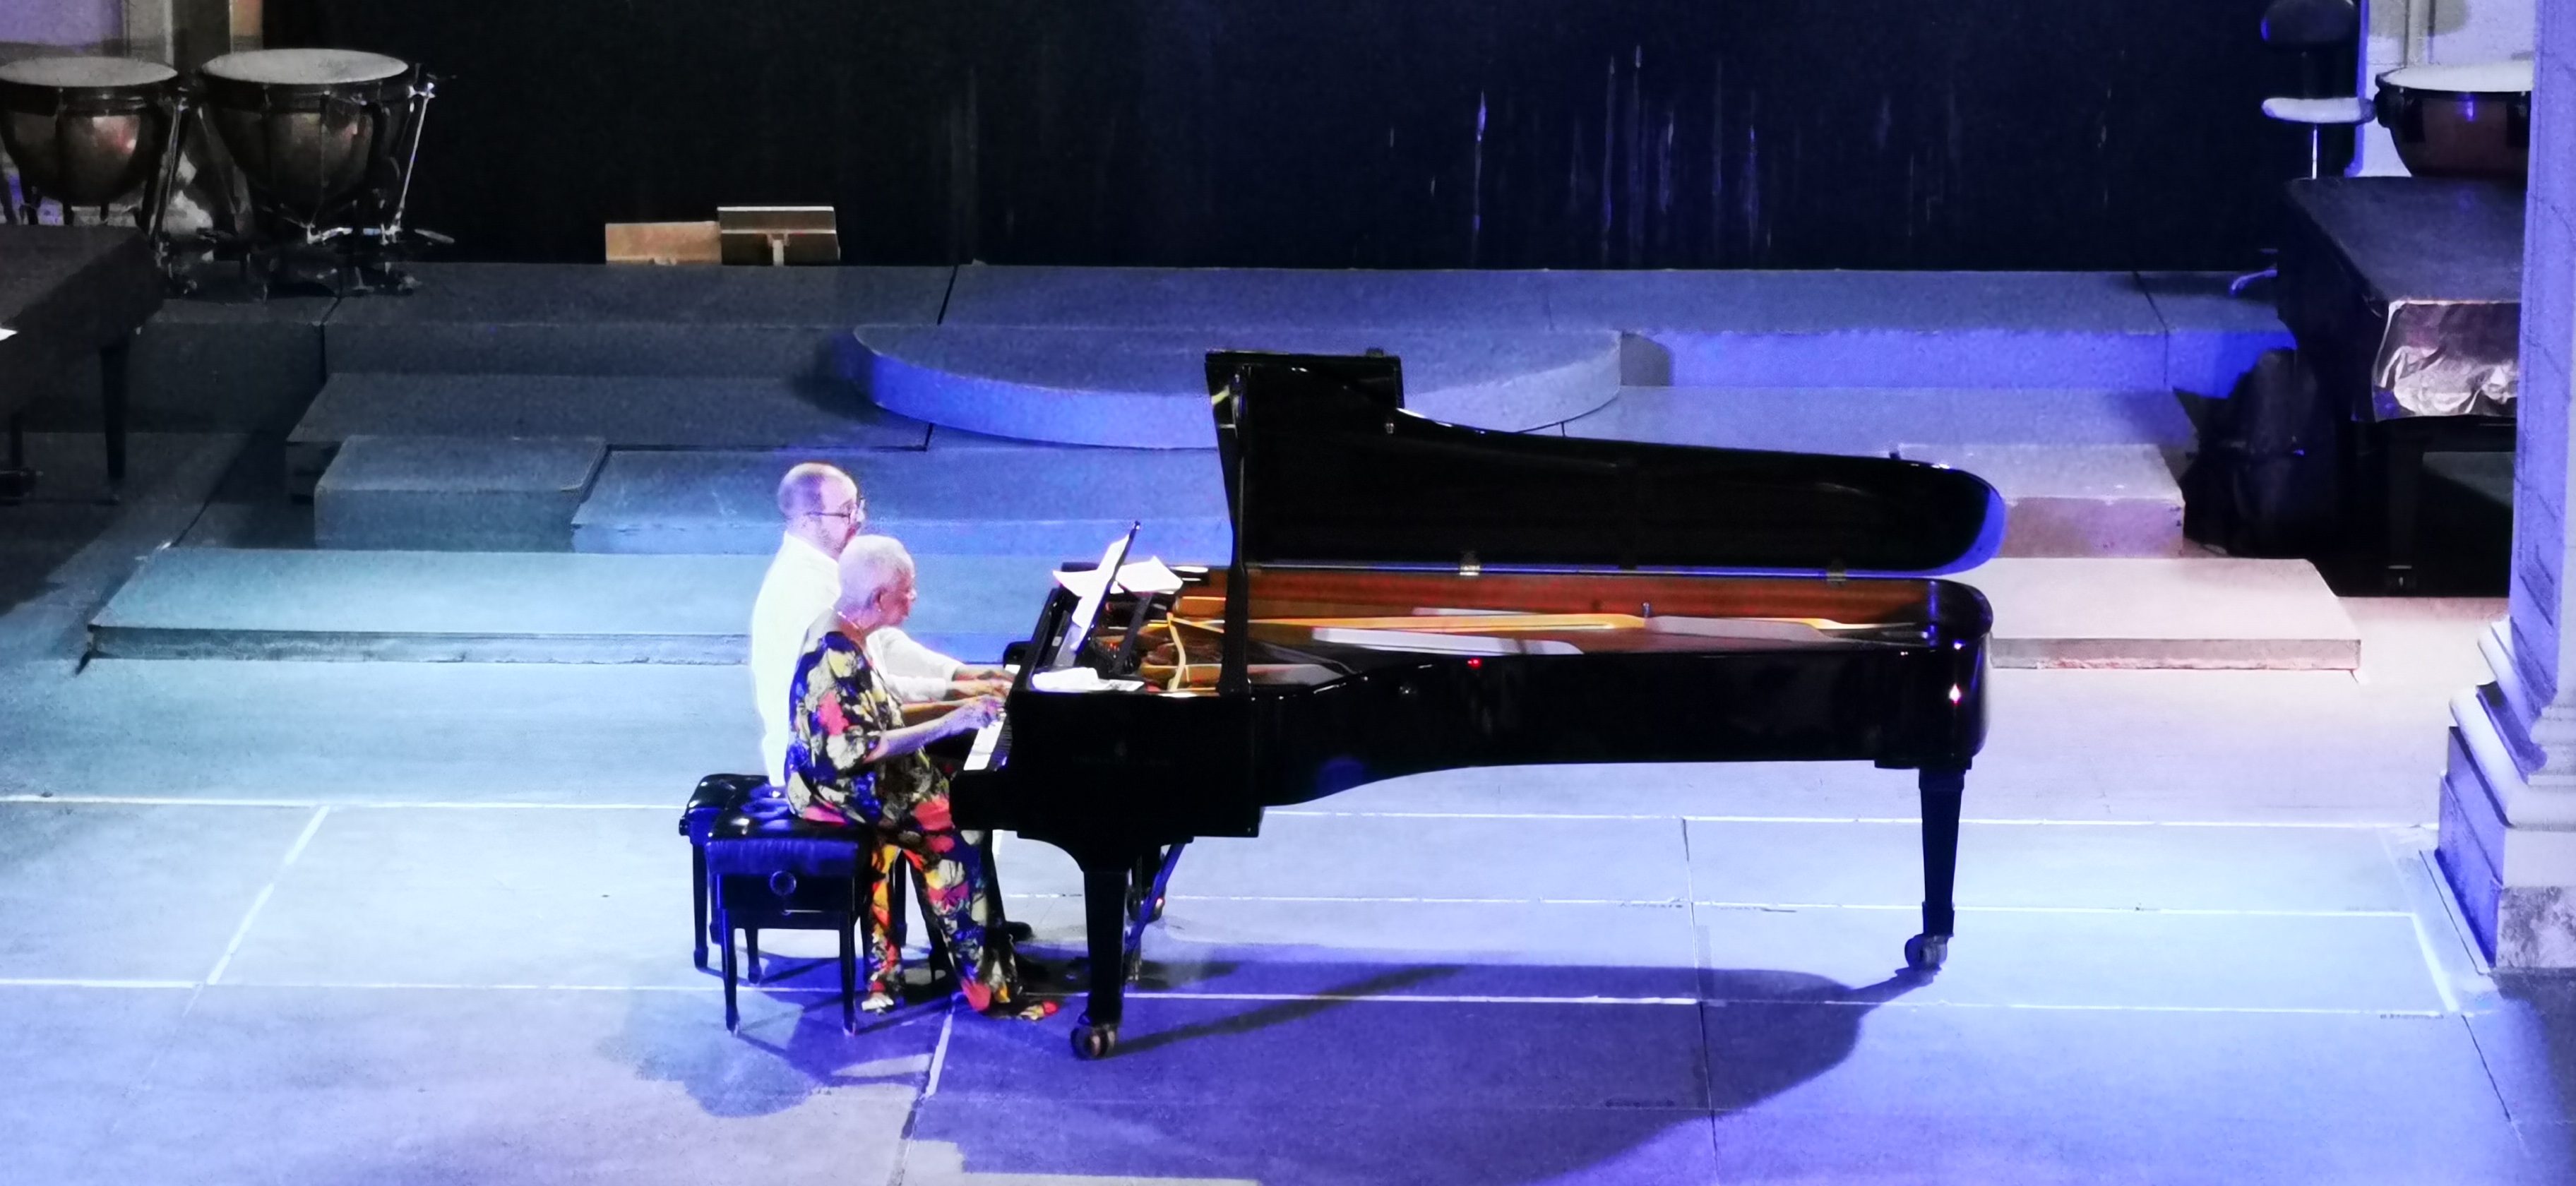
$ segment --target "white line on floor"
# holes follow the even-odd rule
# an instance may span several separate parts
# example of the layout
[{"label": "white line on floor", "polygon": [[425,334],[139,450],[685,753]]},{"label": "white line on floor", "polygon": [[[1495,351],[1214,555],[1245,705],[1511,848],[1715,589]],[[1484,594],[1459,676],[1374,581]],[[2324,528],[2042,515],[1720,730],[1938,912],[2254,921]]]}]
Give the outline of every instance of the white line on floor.
[{"label": "white line on floor", "polygon": [[105,805],[254,807],[275,808],[312,808],[320,805],[317,801],[307,800],[217,798],[172,797],[168,796],[95,796],[17,793],[0,796],[1,803]]},{"label": "white line on floor", "polygon": [[1701,1000],[1691,997],[1642,997],[1638,998],[1591,996],[1584,997],[1302,993],[1242,993],[1174,991],[1132,991],[1128,999],[1229,1000],[1287,1002],[1337,1002],[1344,1003],[1377,1002],[1421,1004],[1600,1005],[1697,1005]]},{"label": "white line on floor", "polygon": [[953,999],[945,1012],[940,1032],[933,1052],[924,1090],[924,1097],[936,1095],[940,1084],[953,1030],[956,1011]]},{"label": "white line on floor", "polygon": [[48,804],[302,808],[466,810],[565,810],[652,811],[673,810],[669,804],[413,801],[350,801],[307,799],[261,799],[140,796],[51,795],[19,793],[0,796],[0,803],[41,803]]},{"label": "white line on floor", "polygon": [[218,983],[274,892],[275,887],[309,844],[332,809],[326,805],[316,808],[267,884],[263,886],[241,920],[218,960],[206,976],[204,983],[210,985]]},{"label": "white line on floor", "polygon": [[[1174,894],[1167,895],[1168,901],[1323,903],[1461,904],[1466,905],[1563,905],[1679,909],[1688,904],[1678,899],[1640,900],[1448,897],[1375,897]],[[1035,898],[1048,897],[1079,901],[1081,893],[1044,894],[1022,894],[1014,892],[1012,898]]]},{"label": "white line on floor", "polygon": [[[1942,1008],[2052,1011],[2363,1016],[2398,1018],[2440,1018],[2443,1011],[2398,1009],[2206,1005],[2072,1004],[2002,1002],[1889,1000],[1880,1002],[1831,999],[1469,995],[1213,992],[1137,990],[1128,994],[1131,1000],[1165,999],[1214,1001],[1565,1006],[1820,1005],[1865,1008]],[[412,983],[300,983],[201,985],[184,981],[100,980],[0,977],[0,989],[27,987],[184,990],[208,987],[218,991],[278,990],[427,991],[528,991],[610,993],[721,993],[721,985],[599,985]],[[838,988],[764,987],[753,990],[764,996],[839,996]],[[942,1043],[935,1051],[931,1083],[936,1084],[954,1012],[943,1023]]]},{"label": "white line on floor", "polygon": [[[673,804],[432,801],[347,801],[308,799],[262,799],[150,796],[45,795],[20,793],[0,795],[0,803],[178,806],[275,807],[305,808],[327,806],[345,809],[657,811],[677,810]],[[1699,823],[1920,825],[1918,817],[1807,817],[1744,815],[1485,812],[1332,811],[1271,809],[1264,814],[1275,817],[1378,819],[1491,819],[1495,820],[1664,822],[1676,819]],[[2258,828],[2366,830],[2430,830],[2436,825],[2422,821],[2244,821],[1972,818],[1962,820],[1964,826]]]},{"label": "white line on floor", "polygon": [[[1649,900],[1459,897],[1396,897],[1174,894],[1168,896],[1174,902],[1497,905],[1502,906],[1559,905],[1651,909],[1678,909],[1686,906],[1726,910],[1779,911],[1820,910],[1918,911],[1920,903],[1834,903]],[[2350,918],[2413,917],[2408,911],[2376,909],[2296,909],[2003,905],[1961,904],[1955,908],[1962,913],[1997,913]],[[1080,893],[1011,892],[1016,900],[1080,900]]]},{"label": "white line on floor", "polygon": [[1914,1001],[1900,998],[1882,1002],[1784,999],[1775,1001],[1754,999],[1715,1001],[1711,1004],[1744,1004],[1841,1005],[1863,1008],[1948,1008],[2044,1011],[2351,1016],[2421,1019],[2438,1019],[2447,1015],[2441,1011],[2341,1007],[2300,1007],[2103,1004],[2057,1004],[1998,1002]]},{"label": "white line on floor", "polygon": [[2459,1002],[2448,977],[2443,970],[2440,957],[2433,947],[2430,934],[2420,917],[2408,914],[2409,920],[2428,974],[2442,1001],[2446,1013],[2457,1013],[2461,1011]]},{"label": "white line on floor", "polygon": [[[1795,817],[1744,815],[1571,813],[1338,811],[1270,809],[1266,817],[1436,819],[1663,821],[1677,818],[1698,823],[1797,824],[1877,824],[1917,826],[1921,823],[1920,817]],[[2430,829],[2435,825],[2421,821],[2225,821],[2004,818],[1964,818],[1963,826],[2273,828],[2382,830],[2393,829]]]},{"label": "white line on floor", "polygon": [[[603,985],[519,983],[479,984],[425,982],[374,982],[370,983],[326,983],[304,984],[287,983],[217,987],[253,987],[287,989],[415,990],[433,991],[663,992],[719,994],[723,991],[720,983],[701,985]],[[767,995],[840,995],[838,988],[766,987],[745,985],[745,988]]]},{"label": "white line on floor", "polygon": [[[1961,913],[2103,914],[2112,915],[2144,914],[2206,916],[2363,918],[2413,918],[2411,913],[2401,910],[2359,909],[2283,909],[2049,906],[1999,906],[1959,904],[1955,909]],[[1912,912],[1921,909],[1920,903],[1882,904],[1698,902],[1696,906],[1717,909],[1761,910],[1860,910]]]},{"label": "white line on floor", "polygon": [[1238,993],[1171,991],[1135,991],[1129,999],[1231,1000],[1292,1002],[1299,1001],[1350,1003],[1564,1005],[1641,1005],[1660,1006],[1715,1005],[1830,1005],[1869,1009],[1886,1007],[2000,1009],[2051,1011],[2317,1015],[2437,1018],[2446,1015],[2436,1011],[2362,1008],[2019,1003],[2007,1002],[1911,1001],[1900,998],[1882,1001],[1799,998],[1583,997],[1298,993]]}]

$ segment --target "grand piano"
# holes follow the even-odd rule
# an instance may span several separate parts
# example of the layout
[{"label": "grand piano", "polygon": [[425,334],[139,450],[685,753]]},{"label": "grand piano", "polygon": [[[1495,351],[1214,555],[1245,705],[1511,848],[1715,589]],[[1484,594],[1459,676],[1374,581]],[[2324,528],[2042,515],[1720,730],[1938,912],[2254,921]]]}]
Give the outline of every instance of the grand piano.
[{"label": "grand piano", "polygon": [[[954,816],[963,827],[1007,830],[1063,848],[1083,871],[1090,995],[1072,1043],[1082,1058],[1116,1049],[1125,991],[1183,845],[1198,837],[1256,837],[1266,808],[1307,802],[1377,780],[1447,768],[1605,762],[1860,761],[1918,773],[1925,885],[1921,931],[1902,945],[1910,968],[1937,970],[1953,932],[1952,887],[1964,775],[1983,741],[1988,606],[1976,589],[1936,578],[1991,557],[2003,532],[2001,499],[1974,475],[1909,461],[1657,445],[1485,431],[1444,424],[1404,411],[1397,358],[1214,352],[1206,363],[1235,542],[1227,568],[1178,569],[1179,590],[1118,594],[1087,608],[1065,588],[1050,591],[1003,715],[953,782]],[[1040,676],[1056,655],[1092,670]]]}]

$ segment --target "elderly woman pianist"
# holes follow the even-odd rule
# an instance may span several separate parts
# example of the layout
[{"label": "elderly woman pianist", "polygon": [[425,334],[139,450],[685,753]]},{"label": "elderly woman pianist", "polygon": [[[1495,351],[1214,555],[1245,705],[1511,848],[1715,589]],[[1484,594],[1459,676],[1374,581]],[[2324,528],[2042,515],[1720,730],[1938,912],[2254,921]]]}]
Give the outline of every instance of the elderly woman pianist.
[{"label": "elderly woman pianist", "polygon": [[1054,1003],[1026,1000],[1006,938],[984,931],[991,913],[990,879],[978,849],[964,840],[950,817],[947,781],[922,749],[942,737],[975,730],[998,718],[1002,703],[990,695],[916,710],[938,714],[913,725],[866,658],[867,635],[903,623],[915,601],[914,562],[901,544],[880,535],[853,538],[838,558],[841,589],[837,603],[809,632],[791,682],[792,737],[786,761],[789,798],[808,821],[873,828],[883,841],[899,849],[918,869],[970,1006],[988,1014],[1038,1019],[1053,1013]]}]

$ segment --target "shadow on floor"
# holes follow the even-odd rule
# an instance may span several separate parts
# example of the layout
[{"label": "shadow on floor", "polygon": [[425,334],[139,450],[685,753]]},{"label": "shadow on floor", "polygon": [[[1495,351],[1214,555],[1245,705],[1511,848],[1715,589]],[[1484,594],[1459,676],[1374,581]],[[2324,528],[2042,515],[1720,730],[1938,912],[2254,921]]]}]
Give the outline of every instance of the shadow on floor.
[{"label": "shadow on floor", "polygon": [[[919,1111],[917,1139],[955,1143],[974,1173],[1135,1174],[1307,1181],[1401,1181],[1436,1186],[1533,1182],[1615,1163],[1649,1181],[1704,1177],[1712,1113],[1754,1105],[1826,1073],[1849,1057],[1872,1010],[1928,981],[1910,973],[1858,988],[1795,972],[1740,970],[1700,973],[1704,998],[1549,1002],[1452,994],[1452,984],[1554,983],[1571,999],[1595,982],[1635,982],[1634,969],[1556,968],[1489,969],[1446,966],[1300,965],[1257,980],[1325,986],[1319,991],[1225,995],[1148,991],[1131,998],[1120,1053],[1100,1063],[1075,1060],[1068,1040],[1079,996],[1051,1021],[1033,1024],[957,1015],[941,1056],[940,1086]],[[808,988],[764,1003],[767,1015],[726,1036],[715,1001],[700,993],[640,996],[619,1051],[643,1076],[680,1083],[709,1114],[733,1116],[783,1111],[814,1090],[922,1072],[944,1017],[941,1005],[916,1006],[843,1035],[836,998],[818,991],[828,967],[784,968],[768,988]]]},{"label": "shadow on floor", "polygon": [[[677,1083],[711,1117],[749,1117],[788,1111],[819,1090],[865,1083],[917,1084],[924,1078],[944,1015],[944,1004],[910,1007],[885,1016],[862,1015],[857,1034],[844,1032],[838,996],[810,990],[773,994],[748,986],[743,991],[746,1018],[741,1032],[724,1030],[721,1000],[703,993],[637,993],[623,1033],[602,1048],[606,1056],[633,1065],[639,1078]],[[792,978],[769,987],[785,988]]]}]

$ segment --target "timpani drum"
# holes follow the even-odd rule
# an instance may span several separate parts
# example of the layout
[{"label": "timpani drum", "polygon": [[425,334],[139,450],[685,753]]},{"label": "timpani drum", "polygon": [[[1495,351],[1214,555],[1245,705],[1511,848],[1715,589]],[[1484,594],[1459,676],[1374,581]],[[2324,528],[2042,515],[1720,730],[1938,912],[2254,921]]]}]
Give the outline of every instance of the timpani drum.
[{"label": "timpani drum", "polygon": [[2530,60],[2407,66],[2381,74],[2374,102],[2376,120],[2391,131],[2401,162],[2416,176],[2523,180],[2527,174],[2534,67]]},{"label": "timpani drum", "polygon": [[398,59],[372,53],[329,49],[274,49],[233,53],[203,65],[204,109],[255,198],[308,216],[371,181],[386,182],[399,170],[392,156],[414,110],[411,66]]},{"label": "timpani drum", "polygon": [[32,192],[71,205],[104,207],[133,193],[153,179],[173,123],[175,70],[155,62],[115,57],[36,57],[0,65],[0,140]]}]

